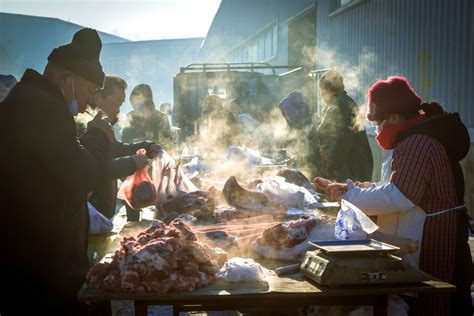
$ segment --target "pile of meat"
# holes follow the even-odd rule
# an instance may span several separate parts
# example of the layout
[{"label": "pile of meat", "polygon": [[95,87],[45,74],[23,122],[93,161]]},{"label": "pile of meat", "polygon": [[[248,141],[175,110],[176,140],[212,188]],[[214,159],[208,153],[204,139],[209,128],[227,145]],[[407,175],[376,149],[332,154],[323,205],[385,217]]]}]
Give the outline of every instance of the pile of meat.
[{"label": "pile of meat", "polygon": [[188,292],[207,285],[214,280],[216,273],[227,259],[226,253],[217,248],[213,249],[205,244],[198,242],[196,236],[189,226],[178,219],[171,222],[168,226],[159,221],[154,221],[149,229],[141,233],[135,238],[125,238],[121,243],[121,249],[116,252],[111,263],[98,263],[91,268],[87,276],[86,285],[90,288],[100,288],[109,291],[121,291],[138,293],[151,292],[163,294],[168,293]]},{"label": "pile of meat", "polygon": [[263,256],[268,258],[280,260],[295,260],[309,248],[308,241],[325,240],[334,240],[334,220],[328,217],[323,216],[318,218],[307,216],[302,216],[298,219],[284,223],[277,224],[265,230],[260,237],[255,240],[251,245],[254,250]]}]

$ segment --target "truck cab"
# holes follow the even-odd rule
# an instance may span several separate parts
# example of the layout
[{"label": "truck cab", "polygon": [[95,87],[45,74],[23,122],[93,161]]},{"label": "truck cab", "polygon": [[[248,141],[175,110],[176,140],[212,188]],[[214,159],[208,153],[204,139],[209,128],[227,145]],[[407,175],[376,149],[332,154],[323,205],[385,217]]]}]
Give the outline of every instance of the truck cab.
[{"label": "truck cab", "polygon": [[210,95],[217,95],[222,99],[227,108],[236,115],[244,113],[248,113],[253,116],[263,116],[277,107],[280,100],[293,90],[299,90],[304,93],[313,113],[318,111],[318,101],[319,93],[317,93],[316,76],[302,66],[276,66],[266,63],[258,63],[215,63],[191,64],[181,68],[179,72],[174,78],[174,105],[172,114],[173,124],[180,128],[180,140],[197,133],[197,124],[202,112],[203,100]]}]

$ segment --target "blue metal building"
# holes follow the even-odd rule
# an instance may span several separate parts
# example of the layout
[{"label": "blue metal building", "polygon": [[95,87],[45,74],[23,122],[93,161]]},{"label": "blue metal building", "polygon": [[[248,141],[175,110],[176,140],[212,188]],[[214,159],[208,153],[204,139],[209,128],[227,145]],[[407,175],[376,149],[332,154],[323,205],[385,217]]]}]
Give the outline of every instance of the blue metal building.
[{"label": "blue metal building", "polygon": [[341,67],[351,73],[355,73],[359,95],[359,101],[365,101],[365,91],[378,79],[385,79],[390,75],[402,75],[408,78],[418,93],[426,100],[439,100],[448,111],[459,112],[466,125],[473,131],[474,125],[474,1],[468,0],[317,0],[317,45],[315,59],[317,68]]}]

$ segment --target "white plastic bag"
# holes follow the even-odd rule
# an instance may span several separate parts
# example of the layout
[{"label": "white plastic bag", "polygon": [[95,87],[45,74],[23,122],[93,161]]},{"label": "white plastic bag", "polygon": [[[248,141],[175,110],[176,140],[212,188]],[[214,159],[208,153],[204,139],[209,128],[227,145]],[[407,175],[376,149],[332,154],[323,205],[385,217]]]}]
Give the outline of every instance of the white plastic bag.
[{"label": "white plastic bag", "polygon": [[157,197],[157,204],[161,203],[172,197],[178,196],[182,192],[194,192],[199,190],[188,178],[184,173],[182,167],[176,163],[176,161],[164,150],[153,160],[152,167],[153,171],[152,174],[152,178],[155,185]]},{"label": "white plastic bag", "polygon": [[102,233],[106,233],[112,231],[113,227],[113,222],[100,213],[90,202],[87,202],[87,204],[89,212],[90,222],[90,226],[89,233],[94,234]]},{"label": "white plastic bag", "polygon": [[278,176],[274,176],[263,179],[263,182],[257,185],[257,189],[269,197],[271,201],[282,203],[289,207],[295,208],[299,209],[310,208],[317,203],[317,202],[313,195],[305,188],[292,183],[286,182],[285,178]]},{"label": "white plastic bag", "polygon": [[253,260],[254,259],[246,258],[235,257],[228,260],[223,266],[216,274],[216,277],[224,280],[230,282],[252,282],[263,281],[265,278],[261,265]]},{"label": "white plastic bag", "polygon": [[335,229],[335,236],[337,240],[354,240],[367,239],[367,235],[371,234],[377,230],[378,226],[366,215],[358,208],[355,205],[343,199],[341,201],[341,208],[337,215]]},{"label": "white plastic bag", "polygon": [[200,158],[196,156],[194,157],[193,157],[191,161],[183,166],[184,170],[187,175],[192,175],[196,173],[198,174],[206,172],[209,168],[203,162],[198,159]]},{"label": "white plastic bag", "polygon": [[250,168],[256,167],[260,165],[266,165],[275,163],[271,159],[261,156],[259,150],[254,149],[243,146],[237,146],[233,145],[228,147],[228,151],[225,153],[224,158],[225,161],[230,161],[245,162],[248,166]]}]

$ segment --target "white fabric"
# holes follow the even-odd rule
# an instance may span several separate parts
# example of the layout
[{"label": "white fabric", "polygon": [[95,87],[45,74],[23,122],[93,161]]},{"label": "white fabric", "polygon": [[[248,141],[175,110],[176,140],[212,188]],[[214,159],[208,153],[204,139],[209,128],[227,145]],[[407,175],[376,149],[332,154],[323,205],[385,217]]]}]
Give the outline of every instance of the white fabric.
[{"label": "white fabric", "polygon": [[461,209],[466,207],[465,204],[451,208],[436,212],[437,213],[432,213],[425,215],[428,217],[433,217],[441,215],[455,210]]},{"label": "white fabric", "polygon": [[259,183],[256,188],[261,192],[268,196],[270,200],[282,203],[289,207],[297,208],[298,209],[310,208],[317,202],[313,195],[305,188],[292,183],[287,182],[284,177],[277,176],[273,176],[264,178],[262,183]]},{"label": "white fabric", "polygon": [[90,202],[87,202],[87,204],[89,212],[90,222],[89,229],[89,233],[94,234],[102,233],[106,233],[112,231],[113,227],[113,222],[100,213]]},{"label": "white fabric", "polygon": [[228,260],[223,266],[216,274],[216,278],[221,278],[229,282],[240,282],[263,281],[265,278],[263,270],[260,264],[249,258],[234,257]]},{"label": "white fabric", "polygon": [[183,192],[194,192],[199,190],[189,179],[184,173],[182,168],[166,151],[162,150],[159,155],[156,156],[152,164],[152,178],[156,189],[157,197],[157,203],[161,203],[174,196],[177,196]]},{"label": "white fabric", "polygon": [[347,180],[348,187],[348,191],[343,194],[342,198],[349,201],[357,206],[367,215],[383,215],[392,213],[405,212],[415,205],[405,197],[393,183],[389,183],[377,186],[366,188],[362,188],[355,186],[351,180]]},{"label": "white fabric", "polygon": [[[345,199],[362,209],[365,214],[377,216],[377,223],[380,232],[388,234],[418,241],[421,245],[426,214],[422,209],[414,204],[402,194],[395,185],[389,182],[392,171],[391,166],[393,150],[386,152],[385,158],[382,164],[382,174],[381,181],[374,186],[366,189],[357,188],[349,181],[350,190],[341,197]],[[420,249],[417,253],[405,255],[401,258],[409,264],[418,268]]]},{"label": "white fabric", "polygon": [[388,183],[390,180],[392,170],[391,166],[393,154],[393,150],[387,150],[383,152],[384,158],[382,162],[381,173],[381,177],[380,182],[375,183],[375,185],[380,185]]}]

